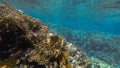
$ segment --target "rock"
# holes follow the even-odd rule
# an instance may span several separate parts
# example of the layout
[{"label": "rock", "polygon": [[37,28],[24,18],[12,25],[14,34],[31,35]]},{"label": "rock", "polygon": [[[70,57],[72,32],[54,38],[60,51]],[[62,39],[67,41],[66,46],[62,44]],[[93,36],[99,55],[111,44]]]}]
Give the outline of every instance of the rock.
[{"label": "rock", "polygon": [[[85,59],[82,59],[86,56],[80,57],[78,56],[81,54],[77,54],[77,48],[72,44],[71,43],[67,45],[66,43],[67,43],[64,39],[64,38],[58,35],[56,35],[53,33],[49,32],[48,27],[49,26],[45,26],[41,24],[43,23],[39,21],[39,20],[31,18],[31,17],[26,15],[21,11],[9,6],[9,5],[6,4],[2,6],[0,5],[0,42],[0,52],[2,52],[0,56],[0,68],[61,68],[65,67],[66,68],[70,68],[76,65],[73,64],[79,62],[77,59],[80,58],[83,60]],[[70,51],[71,52],[73,52],[77,55],[71,55]],[[72,63],[68,60],[73,60]],[[72,57],[72,59],[68,58],[71,57]],[[82,54],[81,51],[80,53]],[[81,62],[83,61],[79,61]],[[74,58],[75,57],[77,58]]]}]

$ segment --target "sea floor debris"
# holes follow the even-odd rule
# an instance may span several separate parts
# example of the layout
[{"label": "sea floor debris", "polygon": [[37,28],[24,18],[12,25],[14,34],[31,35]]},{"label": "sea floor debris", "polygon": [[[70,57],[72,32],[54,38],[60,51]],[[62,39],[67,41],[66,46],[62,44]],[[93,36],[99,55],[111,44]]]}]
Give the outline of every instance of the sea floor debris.
[{"label": "sea floor debris", "polygon": [[49,31],[47,26],[42,25],[42,22],[24,14],[24,13],[19,11],[12,7],[6,4],[1,4],[0,7],[0,68],[91,68],[92,63],[91,62],[90,60],[87,60],[85,54],[77,48],[71,43],[67,42],[64,38],[64,37],[57,35]]}]

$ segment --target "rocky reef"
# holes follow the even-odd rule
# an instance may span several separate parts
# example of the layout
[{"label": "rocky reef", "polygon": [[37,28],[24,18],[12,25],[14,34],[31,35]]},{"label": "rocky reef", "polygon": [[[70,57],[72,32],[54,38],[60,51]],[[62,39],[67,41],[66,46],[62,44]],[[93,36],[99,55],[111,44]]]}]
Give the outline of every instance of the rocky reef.
[{"label": "rocky reef", "polygon": [[28,16],[22,12],[13,7],[12,7],[7,4],[0,4],[0,68],[91,68],[91,61],[87,60],[85,54],[82,52],[71,43],[67,42],[64,38],[64,37],[57,35],[53,33],[48,30],[48,26],[43,25],[41,21]]},{"label": "rocky reef", "polygon": [[118,68],[120,67],[120,63],[119,59],[120,61],[119,55],[120,57],[120,35],[112,34],[103,32],[95,31],[96,30],[87,31],[80,29],[68,27],[64,27],[57,24],[52,24],[48,22],[46,22],[44,23],[50,27],[50,29],[48,30],[55,32],[53,33],[59,34],[65,37],[67,41],[71,42],[76,45],[76,47],[81,49],[84,53],[85,52],[89,60],[90,59],[92,63],[92,68]]}]

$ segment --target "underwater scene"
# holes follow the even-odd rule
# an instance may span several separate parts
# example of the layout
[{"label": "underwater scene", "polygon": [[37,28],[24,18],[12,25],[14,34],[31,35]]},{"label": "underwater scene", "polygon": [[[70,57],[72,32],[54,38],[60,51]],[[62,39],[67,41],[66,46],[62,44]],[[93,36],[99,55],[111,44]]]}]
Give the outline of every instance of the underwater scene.
[{"label": "underwater scene", "polygon": [[120,68],[120,0],[0,0],[0,68]]}]

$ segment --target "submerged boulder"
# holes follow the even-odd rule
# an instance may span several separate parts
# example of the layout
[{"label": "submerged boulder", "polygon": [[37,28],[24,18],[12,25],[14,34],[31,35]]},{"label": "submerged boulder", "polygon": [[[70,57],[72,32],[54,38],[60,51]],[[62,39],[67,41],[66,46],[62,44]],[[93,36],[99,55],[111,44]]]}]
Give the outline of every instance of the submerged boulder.
[{"label": "submerged boulder", "polygon": [[[91,62],[87,60],[84,54],[73,46],[73,45],[67,43],[63,37],[52,33],[48,31],[48,26],[46,26],[42,25],[42,22],[38,20],[24,14],[23,12],[19,11],[12,7],[6,4],[1,4],[0,7],[0,68],[77,68],[81,66],[81,68],[90,68],[91,66]],[[74,49],[71,49],[72,48]]]}]

